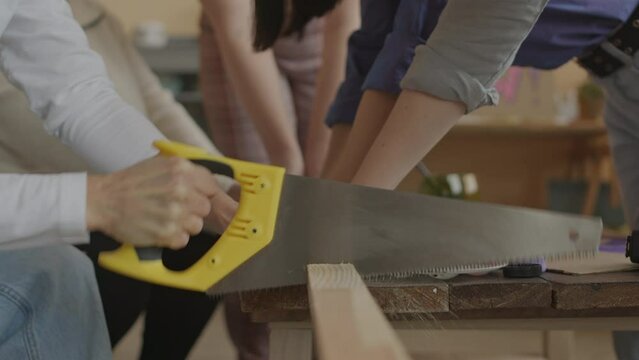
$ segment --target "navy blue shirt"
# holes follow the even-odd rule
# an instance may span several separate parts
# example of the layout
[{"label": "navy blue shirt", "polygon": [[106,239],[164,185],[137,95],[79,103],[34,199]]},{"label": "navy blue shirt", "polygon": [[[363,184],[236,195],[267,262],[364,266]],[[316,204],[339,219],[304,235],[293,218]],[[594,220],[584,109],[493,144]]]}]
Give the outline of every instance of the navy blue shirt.
[{"label": "navy blue shirt", "polygon": [[[400,83],[412,61],[416,46],[425,43],[435,27],[438,19],[446,4],[446,0],[361,0],[361,27],[349,38],[346,75],[327,117],[327,124],[331,126],[336,123],[352,123],[364,90],[372,89],[396,94],[400,92]],[[519,49],[513,65],[549,69],[556,68],[604,41],[616,28],[626,21],[639,2],[639,0],[550,0],[530,33]]]}]

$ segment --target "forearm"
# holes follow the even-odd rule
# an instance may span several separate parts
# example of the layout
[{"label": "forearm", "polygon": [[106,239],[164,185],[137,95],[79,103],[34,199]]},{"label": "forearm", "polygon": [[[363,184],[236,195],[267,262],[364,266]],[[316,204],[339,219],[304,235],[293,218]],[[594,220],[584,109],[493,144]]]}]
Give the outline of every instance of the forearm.
[{"label": "forearm", "polygon": [[441,139],[464,113],[466,107],[461,103],[442,100],[423,93],[405,90],[400,95],[389,117],[360,166],[352,182],[356,184],[389,189],[394,189],[409,172]]},{"label": "forearm", "polygon": [[403,91],[384,126],[358,169],[353,181],[359,184],[387,188],[395,188],[406,174],[426,155],[465,112],[470,112],[478,107],[497,103],[498,95],[493,86],[495,82],[510,65],[519,47],[535,23],[548,0],[522,1],[498,0],[487,0],[479,2],[471,0],[450,0],[441,16],[435,29],[426,44],[418,47],[412,63],[402,82]]},{"label": "forearm", "polygon": [[335,164],[330,165],[330,169],[327,173],[327,177],[333,180],[348,182],[352,180],[371,147],[385,123],[395,104],[397,97],[393,94],[375,90],[365,91],[355,117],[354,125],[351,130],[345,145],[340,154]]},{"label": "forearm", "polygon": [[88,233],[86,229],[85,209],[86,197],[86,174],[75,173],[73,174],[37,175],[0,174],[0,204],[0,244],[1,248],[33,246],[55,243],[83,243],[88,242]]},{"label": "forearm", "polygon": [[219,6],[217,1],[203,1],[204,10],[214,29],[216,38],[222,57],[227,74],[231,80],[233,89],[239,101],[253,122],[264,144],[272,162],[280,165],[297,167],[296,171],[301,171],[302,165],[301,153],[295,131],[294,123],[284,101],[280,87],[281,81],[278,69],[271,51],[256,53],[251,46],[250,2],[230,0],[223,6]]},{"label": "forearm", "polygon": [[348,36],[359,26],[358,0],[343,0],[334,10],[325,17],[322,57],[322,64],[317,76],[316,93],[313,101],[306,144],[306,156],[315,155],[318,161],[323,162],[327,152],[331,132],[324,122],[329,108],[345,75]]}]

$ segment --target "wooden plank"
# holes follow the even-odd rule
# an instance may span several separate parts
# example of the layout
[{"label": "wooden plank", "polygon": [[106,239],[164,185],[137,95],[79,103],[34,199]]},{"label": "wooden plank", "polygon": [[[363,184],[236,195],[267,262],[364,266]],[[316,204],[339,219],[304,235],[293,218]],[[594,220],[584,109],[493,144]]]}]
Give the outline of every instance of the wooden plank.
[{"label": "wooden plank", "polygon": [[240,294],[241,304],[241,309],[243,312],[250,313],[272,311],[290,311],[301,310],[307,312],[309,308],[307,286],[291,286],[281,288],[249,291]]},{"label": "wooden plank", "polygon": [[354,266],[350,264],[339,265],[308,265],[308,289],[318,355],[320,359],[331,360],[380,360],[384,359],[393,360],[408,360],[409,356],[364,283],[361,279]]},{"label": "wooden plank", "polygon": [[[639,316],[639,271],[627,273],[599,274],[577,276],[547,273],[543,275],[543,279],[505,279],[493,276],[475,277],[460,277],[446,283],[434,279],[417,277],[412,279],[394,280],[369,284],[371,292],[386,314],[393,320],[412,320],[435,321],[453,319],[485,319],[593,317]],[[281,321],[309,321],[308,299],[304,286],[253,292],[242,294],[242,310],[251,314],[253,319],[260,322]],[[552,288],[552,297],[548,296],[548,287]],[[549,304],[549,297],[553,302]],[[448,305],[450,296],[450,309]]]},{"label": "wooden plank", "polygon": [[[423,313],[448,311],[449,302],[448,295],[448,286],[444,281],[422,276],[416,276],[404,279],[394,279],[378,280],[367,283],[373,296],[385,313]],[[243,312],[266,314],[270,313],[283,315],[288,314],[298,320],[301,314],[308,313],[309,308],[308,301],[308,294],[306,286],[292,286],[283,288],[263,290],[258,290],[247,292],[241,294],[241,308]]]},{"label": "wooden plank", "polygon": [[399,279],[390,278],[383,280],[367,281],[366,284],[377,303],[382,309],[384,313],[391,314],[405,314],[439,312],[445,312],[449,311],[449,287],[446,282],[423,275],[415,275],[415,276]]},{"label": "wooden plank", "polygon": [[552,289],[550,284],[542,279],[537,278],[519,279],[505,278],[499,273],[482,276],[460,276],[449,281],[450,301],[450,311],[481,309],[533,308],[542,307],[550,307],[552,299]]},{"label": "wooden plank", "polygon": [[553,292],[553,307],[557,309],[567,310],[639,307],[639,272],[623,272],[621,273],[593,274],[576,276],[552,273],[543,274],[543,278],[552,283]]}]

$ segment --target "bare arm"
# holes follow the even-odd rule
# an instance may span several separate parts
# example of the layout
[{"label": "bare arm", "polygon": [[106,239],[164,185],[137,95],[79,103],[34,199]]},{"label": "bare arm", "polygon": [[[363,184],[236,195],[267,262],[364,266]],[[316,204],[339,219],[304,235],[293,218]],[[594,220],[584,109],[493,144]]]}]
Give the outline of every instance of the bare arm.
[{"label": "bare arm", "polygon": [[424,45],[417,47],[415,58],[402,82],[403,91],[388,118],[365,157],[352,181],[359,184],[393,189],[422,157],[427,154],[464,113],[472,111],[480,106],[494,104],[499,100],[493,84],[510,65],[521,44],[535,23],[548,0],[525,1],[487,0],[480,2],[470,0],[450,0],[428,42]]},{"label": "bare arm", "polygon": [[303,173],[303,161],[300,147],[298,143],[293,120],[285,105],[280,86],[279,74],[272,51],[254,52],[251,41],[252,31],[251,2],[232,0],[202,0],[203,9],[215,30],[216,38],[221,49],[222,58],[235,91],[239,100],[254,122],[268,153],[272,163],[284,166],[292,173]]},{"label": "bare arm", "polygon": [[407,90],[402,92],[384,126],[363,161],[352,182],[358,184],[390,189],[394,189],[407,174],[444,136],[464,113],[465,109],[464,103],[442,100],[421,92]]},{"label": "bare arm", "polygon": [[330,137],[330,130],[324,123],[325,116],[341,82],[344,78],[348,37],[359,26],[359,2],[355,0],[343,0],[334,10],[325,17],[322,59],[322,64],[318,74],[316,93],[312,107],[309,128],[306,142],[305,157],[306,175],[311,176],[319,176],[325,161]]}]

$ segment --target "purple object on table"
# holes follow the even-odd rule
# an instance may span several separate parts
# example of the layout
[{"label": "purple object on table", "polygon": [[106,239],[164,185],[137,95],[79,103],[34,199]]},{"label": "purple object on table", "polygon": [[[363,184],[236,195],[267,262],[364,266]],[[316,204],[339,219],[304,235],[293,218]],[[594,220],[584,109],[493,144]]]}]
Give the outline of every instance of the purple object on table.
[{"label": "purple object on table", "polygon": [[617,237],[605,237],[602,243],[599,247],[599,251],[605,252],[620,253],[625,253],[626,249],[626,239]]}]

